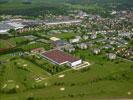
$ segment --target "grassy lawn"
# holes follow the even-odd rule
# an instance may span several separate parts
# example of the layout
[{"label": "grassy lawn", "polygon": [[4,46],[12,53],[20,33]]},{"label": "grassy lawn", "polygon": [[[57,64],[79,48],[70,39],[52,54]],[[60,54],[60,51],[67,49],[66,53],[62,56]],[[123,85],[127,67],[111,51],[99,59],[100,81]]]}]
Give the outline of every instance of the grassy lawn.
[{"label": "grassy lawn", "polygon": [[0,48],[8,48],[13,47],[17,46],[15,47],[20,48],[27,51],[32,50],[32,49],[42,47],[46,49],[46,50],[50,50],[48,49],[52,48],[51,44],[39,42],[33,42],[23,37],[13,37],[11,38],[10,38],[6,40],[0,39]]},{"label": "grassy lawn", "polygon": [[28,41],[29,40],[23,37],[12,37],[14,38],[5,39],[7,40],[0,39],[0,48],[8,48],[16,46],[18,44],[20,44]]},{"label": "grassy lawn", "polygon": [[15,44],[19,44],[24,42],[29,40],[23,37],[14,37],[12,38],[11,38],[8,40]]},{"label": "grassy lawn", "polygon": [[5,42],[4,40],[0,39],[0,48],[8,48],[8,46]]},{"label": "grassy lawn", "polygon": [[2,61],[7,61],[1,66],[5,66],[5,68],[0,79],[1,86],[1,90],[5,92],[6,91],[12,89],[16,86],[18,85],[19,87],[17,90],[17,92],[21,92],[26,90],[29,89],[33,88],[33,90],[36,86],[36,88],[40,87],[38,86],[42,80],[48,77],[49,76],[48,72],[47,72],[31,62],[28,61],[20,58],[19,57],[13,58],[12,58],[8,55],[4,56],[1,56],[0,59]]},{"label": "grassy lawn", "polygon": [[13,41],[8,40],[8,41],[1,39],[0,40],[0,48],[9,48],[15,46],[15,43],[11,42]]},{"label": "grassy lawn", "polygon": [[23,49],[24,50],[28,51],[33,49],[42,47],[47,50],[48,50],[53,47],[49,44],[47,44],[39,42],[32,42],[34,43],[25,44],[27,45],[18,46],[18,47]]},{"label": "grassy lawn", "polygon": [[70,33],[65,33],[55,34],[51,36],[59,38],[66,40],[68,40],[74,37],[76,37],[74,36],[78,33],[72,33],[74,32]]},{"label": "grassy lawn", "polygon": [[[62,73],[65,75],[64,78],[59,78],[59,76],[58,75],[54,75],[42,81],[44,84],[44,82],[48,82],[48,86],[44,88],[36,89],[34,90],[30,89],[24,92],[19,92],[16,94],[7,95],[9,94],[3,94],[1,95],[3,100],[25,100],[30,96],[34,97],[35,99],[44,100],[80,100],[93,99],[102,98],[100,99],[107,98],[133,98],[133,95],[127,94],[130,93],[128,92],[133,93],[133,68],[132,70],[133,63],[131,62],[125,61],[121,59],[118,59],[114,61],[111,61],[106,58],[102,55],[98,55],[98,56],[92,54],[87,50],[80,50],[75,53],[75,56],[81,56],[81,53],[85,60],[86,60],[92,63],[92,65],[88,68],[77,71],[72,70],[68,72]],[[59,89],[63,87],[66,90],[62,91]],[[36,73],[41,73],[41,71],[37,71]],[[22,75],[24,74],[26,73],[22,73]],[[23,61],[22,59],[21,64]],[[19,58],[18,61],[20,60]]]}]

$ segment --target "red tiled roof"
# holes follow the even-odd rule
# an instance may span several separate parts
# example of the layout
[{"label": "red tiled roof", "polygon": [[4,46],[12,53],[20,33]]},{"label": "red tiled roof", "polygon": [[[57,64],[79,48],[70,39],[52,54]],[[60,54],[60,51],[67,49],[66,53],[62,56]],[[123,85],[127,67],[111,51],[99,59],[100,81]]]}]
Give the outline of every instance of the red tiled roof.
[{"label": "red tiled roof", "polygon": [[57,50],[51,50],[53,51],[49,51],[42,54],[49,59],[54,61],[60,64],[66,62],[67,61],[72,63],[73,62],[80,60],[80,59],[73,56],[69,54],[64,53],[63,51]]},{"label": "red tiled roof", "polygon": [[42,48],[35,48],[30,51],[37,52],[41,52],[45,50]]}]

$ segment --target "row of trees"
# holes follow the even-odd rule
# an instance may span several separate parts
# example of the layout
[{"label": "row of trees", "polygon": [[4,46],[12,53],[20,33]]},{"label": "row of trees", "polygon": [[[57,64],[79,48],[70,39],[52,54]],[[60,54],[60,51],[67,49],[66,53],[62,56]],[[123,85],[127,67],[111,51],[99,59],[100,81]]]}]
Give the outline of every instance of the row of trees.
[{"label": "row of trees", "polygon": [[2,14],[13,15],[17,15],[32,16],[41,16],[39,15],[44,16],[47,14],[53,14],[57,15],[64,14],[65,15],[67,10],[66,9],[65,7],[61,6],[61,7],[53,5],[45,5],[47,6],[34,7],[30,8],[16,9],[11,9],[13,8],[9,9],[1,9],[0,12],[1,16]]}]

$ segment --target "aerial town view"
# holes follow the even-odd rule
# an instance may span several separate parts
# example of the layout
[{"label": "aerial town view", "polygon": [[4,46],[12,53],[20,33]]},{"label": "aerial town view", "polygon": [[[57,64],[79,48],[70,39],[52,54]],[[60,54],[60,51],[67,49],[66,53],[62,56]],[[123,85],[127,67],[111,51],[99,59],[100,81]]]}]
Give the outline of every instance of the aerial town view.
[{"label": "aerial town view", "polygon": [[100,100],[133,100],[133,0],[0,0],[0,100]]}]

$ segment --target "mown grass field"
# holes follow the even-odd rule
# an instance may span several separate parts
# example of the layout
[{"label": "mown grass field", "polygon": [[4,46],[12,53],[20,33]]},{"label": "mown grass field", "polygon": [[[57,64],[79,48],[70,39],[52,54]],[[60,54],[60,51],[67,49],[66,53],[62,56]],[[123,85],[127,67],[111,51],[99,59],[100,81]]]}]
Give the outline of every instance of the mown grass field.
[{"label": "mown grass field", "polygon": [[35,40],[35,42],[23,37],[13,37],[5,40],[4,39],[0,39],[0,47],[1,49],[5,49],[14,47],[23,49],[24,50],[29,51],[35,48],[43,47],[47,50],[48,50],[53,47],[51,45],[47,43],[37,42]]},{"label": "mown grass field", "polygon": [[[40,82],[44,83],[48,82],[48,86],[42,88],[36,89],[29,89],[23,92],[19,92],[14,94],[1,94],[2,100],[25,100],[29,97],[33,97],[34,99],[43,100],[84,100],[88,99],[92,100],[93,99],[97,99],[102,98],[100,99],[107,98],[105,99],[114,98],[133,98],[133,94],[132,96],[133,90],[133,62],[130,62],[120,59],[113,61],[108,60],[106,56],[104,55],[93,55],[90,51],[86,50],[80,50],[75,53],[75,56],[80,56],[84,57],[85,60],[91,62],[92,65],[88,68],[77,71],[71,70],[67,72],[61,73],[62,76],[62,74],[66,75],[62,78],[58,78],[60,74],[54,75]],[[19,72],[14,70],[14,73],[10,72],[9,75],[14,79],[19,81],[17,82],[21,82],[22,77],[26,75],[30,77],[32,77],[29,73],[25,73]],[[22,60],[18,59],[17,62],[21,61],[22,64],[24,62],[23,61],[29,65],[30,65],[30,69],[37,74],[45,75],[47,75],[48,74],[43,74],[42,69],[38,68],[32,64],[28,64],[29,62]],[[26,84],[31,84],[34,82],[30,80],[26,82],[28,83]],[[60,88],[65,88],[65,90],[61,92]],[[5,56],[0,59],[7,59]]]},{"label": "mown grass field", "polygon": [[46,49],[44,50],[50,50],[48,49],[52,48],[51,44],[47,44],[39,42],[34,42],[30,43],[23,45],[18,46],[18,48],[20,48],[26,51],[29,51],[33,49],[42,47]]},{"label": "mown grass field", "polygon": [[9,48],[14,47],[18,44],[20,44],[29,40],[23,37],[11,37],[13,38],[5,39],[0,39],[0,48]]},{"label": "mown grass field", "polygon": [[40,81],[48,77],[49,75],[50,77],[50,74],[36,65],[31,62],[24,59],[18,58],[20,57],[12,58],[11,56],[7,55],[6,56],[2,56],[0,57],[0,61],[7,61],[5,62],[6,64],[1,65],[0,70],[0,85],[1,89],[0,90],[4,93],[19,93],[29,90],[27,89],[32,89],[37,88],[44,87],[44,84],[46,83],[41,83]]},{"label": "mown grass field", "polygon": [[71,32],[72,33],[68,32],[67,32],[65,33],[61,33],[50,35],[50,37],[56,37],[61,39],[68,40],[72,38],[74,38],[77,33]]},{"label": "mown grass field", "polygon": [[23,37],[14,37],[12,38],[11,38],[8,40],[15,44],[18,44],[29,40]]},{"label": "mown grass field", "polygon": [[6,40],[0,39],[0,46],[1,50],[3,48],[10,48],[15,46],[15,43],[9,40],[8,41]]}]

